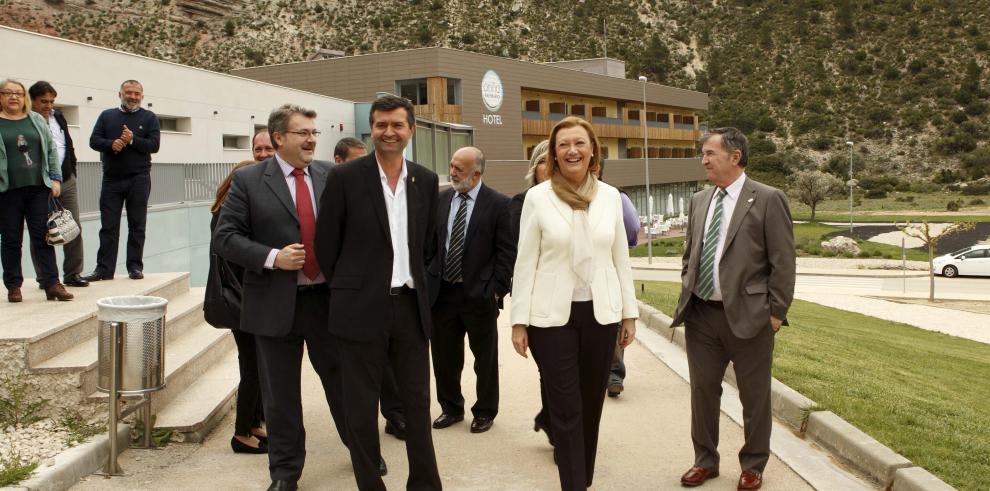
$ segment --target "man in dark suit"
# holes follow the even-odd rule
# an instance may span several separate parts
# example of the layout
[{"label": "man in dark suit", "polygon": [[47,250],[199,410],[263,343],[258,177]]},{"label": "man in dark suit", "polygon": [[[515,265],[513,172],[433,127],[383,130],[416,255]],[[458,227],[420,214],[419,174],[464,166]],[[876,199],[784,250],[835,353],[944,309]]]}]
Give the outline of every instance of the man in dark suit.
[{"label": "man in dark suit", "polygon": [[482,181],[485,165],[484,155],[476,147],[464,147],[455,152],[451,159],[449,173],[452,187],[440,193],[438,204],[437,253],[430,265],[429,270],[434,329],[432,340],[433,367],[437,386],[437,396],[443,412],[433,423],[435,429],[446,428],[464,419],[464,398],[461,391],[460,380],[464,362],[464,337],[466,333],[475,361],[477,403],[471,408],[474,417],[470,429],[471,433],[481,433],[490,429],[497,414],[499,397],[497,335],[496,322],[503,298],[509,291],[515,255],[515,246],[508,207],[510,199],[488,187]]},{"label": "man in dark suit", "polygon": [[[390,434],[400,440],[404,440],[406,425],[393,369],[390,364],[386,363],[382,384],[380,399],[380,412],[386,421],[384,429],[385,433]],[[367,149],[362,141],[352,137],[345,137],[338,141],[334,149],[334,164],[341,164],[367,155]]]},{"label": "man in dark suit", "polygon": [[441,489],[430,427],[429,398],[429,343],[431,320],[425,268],[434,253],[438,182],[436,174],[402,156],[416,125],[412,104],[407,100],[389,94],[374,101],[369,116],[375,153],[332,168],[328,177],[317,228],[316,254],[330,286],[329,329],[339,347],[342,387],[346,408],[347,438],[358,488],[362,490],[386,489],[374,466],[380,457],[377,409],[387,359],[394,369],[406,418],[406,446],[409,463],[408,489]]},{"label": "man in dark suit", "polygon": [[[61,173],[63,180],[61,184],[60,202],[71,214],[76,224],[80,226],[77,181],[76,158],[73,141],[69,131],[67,122],[62,112],[53,108],[58,93],[48,81],[38,81],[28,89],[32,102],[32,109],[42,115],[48,123],[54,139],[61,164]],[[84,263],[83,240],[81,235],[64,245],[63,282],[66,286],[86,287],[90,284],[81,277]],[[30,248],[32,259],[35,264],[35,248]],[[41,270],[36,266],[35,271]]]},{"label": "man in dark suit", "polygon": [[255,335],[265,416],[269,438],[269,466],[273,490],[293,490],[301,474],[306,456],[300,381],[303,344],[307,347],[311,363],[320,378],[339,434],[344,435],[335,348],[326,327],[328,303],[326,277],[321,271],[314,252],[316,217],[322,214],[315,198],[323,193],[331,163],[313,160],[318,136],[314,111],[288,104],[274,110],[269,117],[268,126],[276,153],[272,158],[237,171],[234,175],[214,233],[214,241],[220,255],[244,268],[242,300],[241,330]]},{"label": "man in dark suit", "polygon": [[683,486],[696,486],[719,474],[718,442],[721,384],[728,362],[732,360],[743,409],[745,443],[739,454],[741,469],[738,490],[759,489],[770,453],[771,415],[771,367],[775,333],[786,323],[786,315],[793,298],[796,264],[791,218],[787,198],[781,191],[748,178],[744,172],[749,154],[746,136],[734,128],[717,128],[702,137],[702,163],[708,178],[716,187],[697,192],[691,200],[682,271],[682,290],[672,325],[686,324],[686,346],[691,382],[692,438],[695,454],[695,464],[680,478]]}]

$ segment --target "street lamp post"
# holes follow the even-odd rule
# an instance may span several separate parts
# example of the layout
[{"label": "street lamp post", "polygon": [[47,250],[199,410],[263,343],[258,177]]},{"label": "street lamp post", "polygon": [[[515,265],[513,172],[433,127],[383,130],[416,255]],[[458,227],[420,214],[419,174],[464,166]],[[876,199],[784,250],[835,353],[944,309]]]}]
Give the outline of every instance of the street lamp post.
[{"label": "street lamp post", "polygon": [[646,90],[647,76],[642,76],[637,77],[642,84],[643,106],[640,117],[643,127],[643,133],[644,143],[643,152],[645,171],[645,186],[647,198],[647,209],[648,213],[647,222],[647,236],[648,264],[652,264],[652,238],[651,229],[653,217],[652,214],[652,207],[649,206],[651,194],[650,193],[650,179],[648,153],[648,129],[646,121]]},{"label": "street lamp post", "polygon": [[853,197],[855,182],[853,178],[853,149],[854,141],[846,141],[846,144],[849,148],[849,178],[848,182],[849,190],[849,226],[850,236],[852,236],[854,227],[853,222],[853,208],[854,204]]}]

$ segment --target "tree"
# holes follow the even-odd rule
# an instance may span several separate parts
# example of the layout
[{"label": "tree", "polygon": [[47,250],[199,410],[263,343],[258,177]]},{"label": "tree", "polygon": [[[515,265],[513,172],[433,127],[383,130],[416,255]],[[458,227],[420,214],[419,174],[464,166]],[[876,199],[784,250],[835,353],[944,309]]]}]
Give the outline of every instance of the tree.
[{"label": "tree", "polygon": [[811,211],[811,221],[815,221],[816,205],[823,201],[831,194],[842,188],[843,184],[841,180],[830,174],[817,170],[801,171],[794,174],[791,189],[792,195],[797,198],[800,202],[810,207]]},{"label": "tree", "polygon": [[926,219],[919,224],[912,225],[909,221],[904,226],[898,225],[898,228],[905,234],[911,237],[921,240],[928,250],[929,262],[929,271],[930,283],[929,302],[934,302],[934,270],[933,261],[937,244],[941,239],[950,235],[960,232],[973,229],[976,225],[971,222],[957,222],[950,225],[945,228],[940,232],[932,230],[931,225]]}]

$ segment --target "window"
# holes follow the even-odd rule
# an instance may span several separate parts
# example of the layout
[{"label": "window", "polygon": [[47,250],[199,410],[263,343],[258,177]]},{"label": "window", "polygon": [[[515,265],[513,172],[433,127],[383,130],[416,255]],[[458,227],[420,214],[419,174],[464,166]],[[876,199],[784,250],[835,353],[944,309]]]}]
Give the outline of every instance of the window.
[{"label": "window", "polygon": [[986,257],[987,250],[979,249],[980,250],[975,250],[967,253],[962,256],[963,258],[970,259],[982,258]]},{"label": "window", "polygon": [[472,135],[470,132],[458,131],[452,131],[451,134],[450,147],[451,145],[451,154],[461,148],[472,145]]},{"label": "window", "polygon": [[609,158],[609,147],[605,146],[601,146],[600,148],[601,158],[603,160],[605,160]]},{"label": "window", "polygon": [[574,115],[581,116],[585,116],[585,106],[581,104],[576,104],[578,105],[572,105],[571,110],[571,114]]},{"label": "window", "polygon": [[187,117],[181,117],[162,115],[157,115],[159,122],[161,131],[168,132],[191,133],[191,119]]},{"label": "window", "polygon": [[607,117],[607,111],[606,107],[599,106],[596,106],[592,107],[592,116],[595,117]]},{"label": "window", "polygon": [[78,106],[62,106],[56,104],[55,109],[61,112],[66,120],[67,124],[71,126],[79,126],[79,115]]},{"label": "window", "polygon": [[627,158],[643,158],[643,152],[641,147],[628,147],[627,150]]},{"label": "window", "polygon": [[683,116],[679,114],[674,114],[673,119],[674,117],[674,124],[682,124],[683,122]]},{"label": "window", "polygon": [[435,166],[433,136],[432,128],[425,126],[417,125],[414,135],[415,143],[415,161],[420,164],[432,170]]},{"label": "window", "polygon": [[447,79],[447,104],[452,105],[458,105],[462,104],[461,85],[461,79]]},{"label": "window", "polygon": [[224,134],[222,137],[222,145],[224,149],[233,150],[246,150],[250,149],[250,143],[251,137],[240,135],[230,135]]},{"label": "window", "polygon": [[566,107],[566,103],[562,102],[553,102],[549,104],[549,112],[555,114],[566,114],[567,112]]},{"label": "window", "polygon": [[686,115],[682,117],[683,124],[688,124],[693,125],[694,123],[694,117],[692,116]]},{"label": "window", "polygon": [[540,112],[540,100],[526,100],[525,103],[525,111],[532,112]]},{"label": "window", "polygon": [[657,121],[657,112],[647,111],[646,114],[646,120],[649,122],[653,122]]},{"label": "window", "polygon": [[628,113],[628,119],[630,120],[634,120],[638,122],[640,119],[640,111],[638,110],[629,110]]},{"label": "window", "polygon": [[411,80],[397,81],[396,83],[398,90],[397,91],[401,97],[408,99],[415,105],[423,105],[428,104],[427,87],[427,83],[425,79],[417,79]]},{"label": "window", "polygon": [[662,123],[669,123],[670,121],[670,114],[668,113],[661,113],[660,112],[658,121]]}]

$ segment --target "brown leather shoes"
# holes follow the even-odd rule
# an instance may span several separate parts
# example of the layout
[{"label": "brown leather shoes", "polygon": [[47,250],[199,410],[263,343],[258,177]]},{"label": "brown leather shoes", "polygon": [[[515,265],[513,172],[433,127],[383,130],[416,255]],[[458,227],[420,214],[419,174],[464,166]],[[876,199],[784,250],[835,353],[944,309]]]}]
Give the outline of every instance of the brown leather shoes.
[{"label": "brown leather shoes", "polygon": [[8,298],[8,302],[13,303],[18,303],[24,301],[21,293],[21,289],[19,288],[12,288],[8,289],[8,293],[7,298]]},{"label": "brown leather shoes", "polygon": [[696,466],[689,469],[681,478],[681,485],[687,487],[694,487],[703,484],[706,480],[714,478],[718,476],[718,468],[705,468]]},{"label": "brown leather shoes", "polygon": [[61,283],[57,283],[50,287],[45,289],[47,300],[69,301],[73,299],[74,295],[68,292],[65,288]]},{"label": "brown leather shoes", "polygon": [[747,470],[742,472],[739,480],[737,489],[741,491],[756,490],[761,488],[762,484],[762,475],[760,472]]}]

